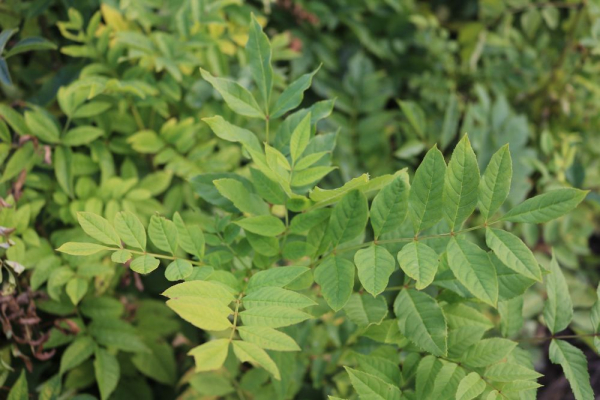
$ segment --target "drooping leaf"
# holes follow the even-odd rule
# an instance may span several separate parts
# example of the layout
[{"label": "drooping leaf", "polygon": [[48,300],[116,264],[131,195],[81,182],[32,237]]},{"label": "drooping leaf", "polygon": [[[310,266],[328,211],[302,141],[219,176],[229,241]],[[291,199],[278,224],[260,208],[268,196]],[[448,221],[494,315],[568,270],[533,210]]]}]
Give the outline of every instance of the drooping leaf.
[{"label": "drooping leaf", "polygon": [[442,153],[435,147],[429,150],[416,171],[414,177],[410,190],[408,202],[409,206],[409,215],[412,221],[414,231],[416,234],[436,224],[443,217],[443,206],[442,197],[444,185],[444,179],[446,172],[446,165]]},{"label": "drooping leaf", "polygon": [[432,392],[434,387],[431,383],[434,382],[443,365],[441,361],[436,357],[431,355],[427,355],[419,362],[415,380],[415,386],[417,397],[420,399],[429,398]]},{"label": "drooping leaf", "polygon": [[232,310],[221,302],[215,299],[209,298],[204,299],[200,302],[196,299],[192,297],[184,297],[180,298],[174,298],[167,301],[167,305],[182,318],[194,325],[202,329],[220,331],[230,328],[232,325],[227,317],[232,313]]},{"label": "drooping leaf", "polygon": [[117,358],[106,350],[100,348],[95,351],[94,370],[96,379],[102,400],[107,400],[116,388],[121,375],[119,362],[118,362]]},{"label": "drooping leaf", "polygon": [[526,200],[506,213],[500,220],[506,221],[528,223],[543,223],[560,217],[566,214],[575,208],[586,196],[588,191],[571,188],[553,190]]},{"label": "drooping leaf", "polygon": [[568,327],[573,317],[573,304],[569,292],[569,288],[553,251],[552,256],[550,272],[546,277],[546,286],[547,298],[544,305],[543,315],[545,323],[552,334],[562,331]]},{"label": "drooping leaf", "polygon": [[23,367],[19,376],[19,377],[10,390],[8,394],[7,400],[29,400],[28,386],[25,369]]},{"label": "drooping leaf", "polygon": [[447,353],[447,341],[448,331],[445,316],[437,301],[427,294],[413,289],[407,289],[401,290],[394,303],[394,311],[397,317],[401,333],[416,345],[424,350],[429,352],[437,356],[445,356]]},{"label": "drooping leaf", "polygon": [[587,360],[583,352],[571,344],[563,340],[553,339],[550,344],[549,355],[550,360],[555,364],[560,364],[569,383],[576,400],[593,400],[595,396],[590,383],[590,378],[588,370]]},{"label": "drooping leaf", "polygon": [[86,336],[79,337],[69,345],[61,357],[60,366],[60,375],[76,367],[92,356],[96,345],[90,336]]},{"label": "drooping leaf", "polygon": [[289,336],[279,331],[269,327],[255,326],[239,326],[237,329],[242,339],[258,346],[263,349],[278,351],[299,351],[301,350],[297,343]]},{"label": "drooping leaf", "polygon": [[321,292],[327,303],[334,311],[338,311],[343,308],[349,299],[354,285],[354,281],[355,267],[352,262],[343,258],[335,256],[329,256],[315,269],[314,274],[315,281],[321,286]]},{"label": "drooping leaf", "polygon": [[217,339],[205,343],[192,349],[188,353],[188,355],[193,356],[195,361],[195,371],[198,372],[209,371],[218,369],[222,367],[228,355],[230,341],[227,339]]},{"label": "drooping leaf", "polygon": [[263,368],[273,375],[276,380],[281,380],[280,372],[276,364],[266,352],[255,344],[243,341],[234,340],[232,341],[234,352],[238,359],[243,362],[248,362]]},{"label": "drooping leaf", "polygon": [[484,173],[481,178],[479,189],[479,208],[484,219],[487,220],[498,211],[508,196],[510,190],[512,175],[512,162],[508,144],[498,150],[492,157]]},{"label": "drooping leaf", "polygon": [[403,247],[397,256],[399,264],[403,271],[410,277],[416,280],[416,289],[420,290],[426,288],[433,281],[438,268],[439,261],[437,253],[433,249],[422,242],[414,241]]},{"label": "drooping leaf", "polygon": [[452,231],[460,229],[465,220],[471,215],[477,204],[480,175],[476,157],[474,153],[467,135],[465,135],[455,148],[447,168],[444,182],[443,201],[443,205],[444,215]]},{"label": "drooping leaf", "polygon": [[212,85],[220,94],[231,109],[238,114],[253,118],[258,118],[263,119],[266,117],[253,96],[249,91],[238,83],[230,80],[214,77],[207,71],[203,69],[200,69],[202,77]]},{"label": "drooping leaf", "polygon": [[487,253],[476,245],[466,240],[458,240],[453,236],[447,247],[448,264],[457,279],[475,296],[479,299],[495,307],[498,300],[498,282],[495,269]]},{"label": "drooping leaf", "polygon": [[79,277],[75,277],[70,279],[66,286],[65,290],[71,301],[76,306],[86,293],[88,289],[88,281],[85,279]]}]

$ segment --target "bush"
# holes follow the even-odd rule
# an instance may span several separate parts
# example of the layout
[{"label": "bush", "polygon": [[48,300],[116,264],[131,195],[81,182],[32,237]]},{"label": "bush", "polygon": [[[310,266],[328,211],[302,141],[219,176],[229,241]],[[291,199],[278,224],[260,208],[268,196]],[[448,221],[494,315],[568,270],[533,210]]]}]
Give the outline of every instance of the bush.
[{"label": "bush", "polygon": [[[573,146],[591,140],[582,132],[557,141],[563,131],[587,126],[583,118],[575,121],[548,111],[557,104],[536,100],[571,82],[562,76],[563,64],[540,65],[541,84],[530,74],[502,73],[507,59],[528,62],[560,29],[567,32],[565,51],[547,55],[565,63],[575,42],[594,48],[575,28],[584,19],[592,28],[596,8],[533,3],[525,6],[482,4],[479,12],[448,10],[459,28],[447,27],[443,20],[411,2],[336,2],[282,2],[265,11],[239,2],[108,2],[66,11],[54,3],[39,14],[45,19],[61,15],[53,41],[62,42],[60,62],[76,74],[61,82],[60,72],[44,78],[57,93],[40,97],[28,71],[32,64],[41,64],[55,46],[47,39],[12,40],[16,31],[2,31],[5,92],[13,101],[0,105],[2,269],[0,379],[9,398],[162,398],[289,399],[294,398],[399,399],[535,399],[544,373],[556,374],[549,364],[559,364],[577,400],[594,398],[585,353],[599,351],[600,307],[592,286],[597,273],[585,270],[594,260],[585,240],[594,230],[596,193],[585,190],[595,175],[594,146]],[[590,93],[580,90],[571,98],[574,112],[581,112]],[[519,105],[522,86],[534,100]],[[585,71],[575,68],[573,82],[584,82]],[[505,48],[494,47],[507,29]],[[516,14],[522,24],[511,25]]]}]

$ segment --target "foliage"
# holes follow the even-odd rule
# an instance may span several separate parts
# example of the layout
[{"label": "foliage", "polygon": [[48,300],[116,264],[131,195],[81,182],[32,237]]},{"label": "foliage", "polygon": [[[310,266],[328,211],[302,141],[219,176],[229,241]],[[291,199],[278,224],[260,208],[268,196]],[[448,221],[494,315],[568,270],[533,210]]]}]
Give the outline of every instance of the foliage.
[{"label": "foliage", "polygon": [[[42,102],[23,72],[29,54],[41,61],[49,51],[10,55],[20,45],[10,42],[3,56],[14,85],[4,91],[14,101],[0,105],[2,329],[7,340],[0,348],[0,383],[12,388],[8,398],[24,398],[34,391],[39,398],[206,398],[525,399],[535,398],[542,378],[539,365],[559,364],[577,399],[593,399],[584,345],[599,351],[600,310],[592,286],[596,276],[580,273],[592,259],[585,239],[594,229],[597,193],[585,190],[597,175],[594,146],[573,146],[588,141],[584,117],[570,118],[563,104],[572,103],[575,115],[594,105],[587,78],[594,65],[585,59],[571,69],[571,47],[580,41],[592,55],[595,41],[581,39],[584,29],[594,29],[595,5],[555,6],[482,1],[477,13],[468,5],[459,13],[449,2],[453,25],[439,12],[439,2],[302,2],[264,3],[269,21],[253,5],[235,1],[208,2],[180,1],[105,2],[58,11],[62,61],[78,72],[65,81],[54,75],[56,101]],[[566,55],[552,48],[536,66],[539,78],[527,64],[564,30]],[[560,95],[571,79],[561,75],[562,67],[581,85],[568,100]],[[550,93],[564,109],[555,115],[545,99]],[[507,67],[512,61],[524,69],[517,82]],[[520,102],[520,87],[530,87],[529,100]],[[53,17],[60,6],[52,4],[43,15]],[[548,341],[548,355],[537,350]]]}]

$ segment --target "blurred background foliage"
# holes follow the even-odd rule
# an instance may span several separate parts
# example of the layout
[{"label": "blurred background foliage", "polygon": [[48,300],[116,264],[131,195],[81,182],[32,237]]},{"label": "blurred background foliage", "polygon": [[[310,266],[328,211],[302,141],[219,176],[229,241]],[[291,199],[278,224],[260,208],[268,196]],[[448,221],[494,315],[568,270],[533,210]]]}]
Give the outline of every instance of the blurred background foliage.
[{"label": "blurred background foliage", "polygon": [[[550,189],[565,186],[592,190],[585,203],[566,217],[541,227],[522,225],[520,235],[544,258],[552,245],[570,283],[576,311],[575,327],[589,332],[588,317],[577,319],[577,311],[587,311],[595,300],[594,289],[599,279],[600,241],[600,132],[600,1],[469,0],[465,1],[369,0],[278,0],[274,1],[204,0],[5,0],[0,3],[0,78],[2,102],[0,106],[1,226],[14,228],[3,258],[3,303],[22,311],[35,322],[21,326],[2,343],[0,373],[4,392],[18,377],[10,371],[25,364],[33,373],[30,389],[47,381],[72,333],[81,330],[98,309],[124,319],[131,328],[152,348],[151,356],[120,353],[123,379],[111,398],[165,398],[183,390],[175,383],[185,383],[182,398],[213,398],[230,393],[226,377],[209,374],[185,374],[192,365],[184,350],[202,339],[197,331],[179,320],[156,298],[167,283],[159,277],[140,278],[124,269],[115,269],[109,260],[93,260],[83,269],[70,257],[56,255],[52,249],[82,234],[76,223],[76,211],[94,211],[111,219],[120,210],[134,211],[145,223],[155,211],[171,217],[176,210],[191,220],[204,221],[207,204],[197,198],[187,180],[195,175],[247,171],[241,148],[215,138],[200,118],[217,114],[238,125],[252,129],[258,122],[235,115],[200,75],[199,66],[218,76],[228,76],[253,90],[245,52],[251,11],[257,16],[272,41],[276,89],[320,67],[302,105],[320,111],[319,131],[338,133],[333,163],[340,168],[326,178],[325,186],[336,187],[366,172],[376,177],[407,167],[411,173],[434,143],[446,154],[467,131],[483,169],[495,151],[508,142],[515,165],[509,205]],[[299,379],[275,389],[279,398],[317,398],[328,391],[327,385],[348,386],[337,367],[341,352],[333,349],[351,338],[352,324],[329,321],[325,324],[304,323],[306,354],[297,360],[277,360],[296,365]],[[94,287],[106,304],[81,304],[77,317],[66,319],[73,307],[65,307],[63,286],[76,277]],[[71,393],[95,393],[91,359],[68,372],[64,387]],[[526,332],[536,334],[544,292],[529,291],[523,306]],[[551,366],[536,365],[546,376],[545,398],[570,398],[568,387]],[[213,255],[220,265],[234,262],[227,252],[227,233],[215,230],[215,244],[223,243],[223,252]],[[592,382],[600,386],[600,364],[589,347]],[[241,381],[250,391],[266,379],[258,370]],[[291,118],[270,128],[279,135],[289,133]],[[20,273],[23,268],[34,271],[27,280]],[[35,321],[38,312],[54,316]],[[44,285],[49,296],[37,295]]]}]

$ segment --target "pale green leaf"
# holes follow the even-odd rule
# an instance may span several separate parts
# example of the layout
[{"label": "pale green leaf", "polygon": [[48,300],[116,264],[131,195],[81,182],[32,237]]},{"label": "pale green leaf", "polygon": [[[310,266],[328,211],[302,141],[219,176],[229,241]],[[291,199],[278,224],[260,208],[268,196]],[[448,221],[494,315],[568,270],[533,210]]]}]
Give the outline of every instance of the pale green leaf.
[{"label": "pale green leaf", "polygon": [[367,327],[371,325],[377,325],[381,323],[388,313],[388,307],[384,297],[375,297],[365,294],[353,293],[348,301],[343,308],[349,319],[360,327]]},{"label": "pale green leaf", "polygon": [[88,289],[88,281],[82,278],[76,277],[70,279],[66,286],[65,290],[71,301],[76,306],[86,293]]},{"label": "pale green leaf", "polygon": [[416,374],[415,385],[417,398],[422,399],[430,398],[434,386],[430,383],[434,382],[443,365],[441,361],[436,357],[432,355],[426,355],[419,363]]},{"label": "pale green leaf", "polygon": [[453,362],[444,364],[435,377],[433,387],[431,394],[431,399],[448,400],[455,400],[455,394],[460,383],[465,376],[465,370]]},{"label": "pale green leaf", "polygon": [[232,310],[217,299],[206,298],[199,302],[195,297],[182,297],[168,300],[166,304],[182,318],[197,327],[206,330],[222,331],[233,326],[227,317],[232,314]]},{"label": "pale green leaf", "polygon": [[263,326],[275,328],[283,327],[296,324],[311,318],[311,315],[299,310],[280,306],[267,306],[265,307],[260,307],[247,310],[241,312],[240,315],[244,324],[248,326]]},{"label": "pale green leaf", "polygon": [[505,221],[528,223],[543,223],[560,217],[566,214],[575,208],[586,196],[588,191],[571,188],[565,188],[550,191],[526,200],[506,213],[501,219]]},{"label": "pale green leaf", "polygon": [[460,283],[464,285],[475,297],[495,307],[497,305],[499,288],[495,269],[487,253],[476,245],[466,240],[457,240],[455,236],[451,238],[447,249],[448,263],[453,273]]},{"label": "pale green leaf", "polygon": [[259,196],[254,193],[249,192],[242,182],[235,179],[224,178],[212,181],[220,194],[230,200],[234,205],[238,209],[242,212],[254,215],[264,215],[269,213],[269,207]]},{"label": "pale green leaf", "polygon": [[315,71],[302,75],[288,86],[279,96],[276,101],[271,112],[271,119],[277,118],[283,115],[287,112],[299,106],[303,99],[305,90],[309,88],[312,82],[312,78],[320,68],[320,65]]},{"label": "pale green leaf", "polygon": [[508,339],[498,338],[490,338],[488,339],[484,339],[472,346],[463,354],[462,361],[467,365],[473,367],[485,367],[491,365],[500,361],[509,355],[518,344]]},{"label": "pale green leaf", "polygon": [[60,375],[78,366],[89,358],[94,353],[96,345],[91,337],[87,336],[80,336],[68,346],[61,357],[60,366]]},{"label": "pale green leaf", "polygon": [[106,350],[100,348],[96,350],[94,364],[94,370],[96,379],[102,400],[107,400],[116,388],[121,374],[119,362],[116,357]]},{"label": "pale green leaf", "polygon": [[501,262],[507,267],[515,271],[528,278],[542,282],[542,274],[538,263],[530,249],[516,236],[509,232],[503,230],[491,228],[486,228],[486,244],[494,253]]},{"label": "pale green leaf", "polygon": [[355,253],[354,261],[357,267],[359,279],[365,290],[374,296],[378,295],[384,291],[388,284],[389,278],[395,268],[395,261],[393,256],[382,246],[373,245],[360,250]]},{"label": "pale green leaf", "polygon": [[398,319],[398,322],[401,333],[416,345],[426,351],[438,356],[446,356],[447,352],[447,338],[448,334],[446,320],[443,312],[435,299],[423,292],[411,289],[401,290],[394,303],[394,311]]},{"label": "pale green leaf", "polygon": [[295,164],[296,162],[302,155],[308,145],[311,135],[311,112],[308,112],[300,122],[294,129],[291,136],[290,141],[290,154],[292,159],[292,163]]},{"label": "pale green leaf", "polygon": [[387,185],[377,194],[373,200],[370,211],[371,222],[376,240],[381,235],[395,230],[403,223],[406,217],[408,208],[408,197],[410,188],[403,175],[398,175],[392,182]]},{"label": "pale green leaf", "polygon": [[29,400],[28,384],[27,382],[25,368],[22,368],[19,377],[13,385],[8,394],[7,400]]},{"label": "pale green leaf", "polygon": [[261,236],[274,237],[284,232],[285,226],[280,219],[271,215],[260,215],[262,216],[251,217],[236,221],[234,223],[243,229]]},{"label": "pale green leaf", "polygon": [[200,259],[204,258],[205,239],[201,227],[195,224],[187,226],[178,212],[173,215],[173,221],[175,224],[178,232],[179,244],[182,249]]},{"label": "pale green leaf", "polygon": [[73,188],[74,172],[73,168],[74,164],[73,155],[72,151],[66,147],[58,146],[54,148],[53,158],[53,162],[56,179],[60,186],[69,196],[73,197]]},{"label": "pale green leaf", "polygon": [[275,363],[265,351],[253,343],[235,340],[232,341],[234,352],[238,359],[242,362],[248,362],[252,364],[263,368],[273,375],[276,380],[281,380],[279,369]]},{"label": "pale green leaf", "polygon": [[49,115],[37,108],[32,111],[25,111],[24,116],[25,122],[31,133],[38,138],[47,143],[58,143],[60,140],[60,132],[58,127]]},{"label": "pale green leaf", "polygon": [[237,328],[240,335],[243,340],[254,344],[263,349],[278,351],[299,351],[301,350],[297,343],[289,336],[281,332],[269,327],[257,326],[241,326]]},{"label": "pale green leaf", "polygon": [[403,247],[401,251],[397,255],[398,262],[403,271],[410,277],[416,280],[416,289],[421,290],[430,285],[433,281],[438,268],[439,258],[437,254],[433,249],[422,242],[414,241]]},{"label": "pale green leaf", "polygon": [[587,360],[585,354],[579,349],[566,341],[554,339],[550,343],[549,357],[553,364],[560,364],[563,370],[565,376],[568,380],[576,400],[592,400],[596,398],[590,383],[590,378],[588,370]]},{"label": "pale green leaf", "polygon": [[155,215],[150,218],[150,223],[148,229],[148,234],[153,244],[159,249],[163,251],[168,252],[174,255],[177,249],[178,237],[177,229],[174,223],[166,218]]},{"label": "pale green leaf", "polygon": [[484,219],[487,220],[498,211],[508,196],[510,190],[512,175],[512,162],[508,144],[498,150],[492,157],[484,173],[481,178],[479,189],[479,208]]},{"label": "pale green leaf", "polygon": [[272,268],[268,270],[258,272],[253,275],[248,282],[247,293],[249,293],[262,287],[270,286],[281,287],[286,286],[298,278],[305,274],[310,273],[310,269],[302,266],[281,266],[283,267]]},{"label": "pale green leaf", "polygon": [[147,255],[143,255],[136,258],[130,263],[130,269],[135,272],[142,274],[147,274],[155,270],[160,264],[159,260],[151,256]]},{"label": "pale green leaf", "polygon": [[429,150],[416,171],[414,177],[410,190],[408,202],[409,206],[409,215],[412,221],[414,232],[416,234],[436,224],[443,216],[443,205],[442,201],[444,184],[444,180],[446,173],[446,166],[444,158],[441,152],[435,147]]},{"label": "pale green leaf", "polygon": [[483,376],[493,381],[502,382],[510,382],[520,380],[535,380],[543,376],[536,371],[516,363],[508,362],[503,362],[490,366],[485,372]]},{"label": "pale green leaf", "polygon": [[573,317],[573,303],[569,291],[569,287],[560,267],[553,250],[550,266],[550,273],[546,277],[546,287],[547,297],[544,306],[543,314],[545,323],[552,334],[555,334],[567,328]]},{"label": "pale green leaf", "polygon": [[116,214],[114,220],[114,224],[116,231],[124,243],[135,248],[145,251],[147,242],[146,233],[144,227],[136,215],[128,211],[121,211]]},{"label": "pale green leaf", "polygon": [[443,200],[443,205],[444,215],[449,225],[451,231],[460,229],[465,220],[472,214],[477,204],[480,175],[476,157],[474,153],[467,135],[465,135],[455,148],[447,169],[444,183]]},{"label": "pale green leaf", "polygon": [[167,280],[172,281],[182,280],[188,277],[192,274],[193,270],[192,264],[185,260],[178,259],[171,262],[167,267],[165,271],[165,276]]},{"label": "pale green leaf", "polygon": [[265,116],[252,94],[245,88],[236,82],[229,80],[212,76],[209,72],[201,68],[200,69],[202,77],[212,85],[219,93],[223,98],[229,107],[236,113],[252,118],[257,118],[264,119]]},{"label": "pale green leaf", "polygon": [[205,299],[212,299],[220,301],[225,306],[229,304],[234,300],[234,296],[231,290],[225,285],[218,282],[205,281],[201,280],[196,280],[192,281],[184,282],[170,287],[161,294],[171,299],[186,298],[193,298],[200,303]]},{"label": "pale green leaf", "polygon": [[324,166],[315,167],[304,169],[300,171],[295,171],[292,178],[291,185],[294,187],[301,187],[309,185],[313,185],[318,182],[324,177],[334,170],[336,169],[336,167]]},{"label": "pale green leaf", "polygon": [[296,309],[300,309],[316,305],[316,303],[308,297],[296,292],[278,287],[263,287],[246,295],[242,300],[245,309],[249,309],[258,307],[273,306],[287,307]]},{"label": "pale green leaf", "polygon": [[463,378],[458,386],[456,394],[456,400],[471,400],[475,398],[481,394],[485,390],[486,386],[485,382],[477,372],[472,372]]},{"label": "pale green leaf", "polygon": [[55,250],[66,254],[80,256],[85,256],[90,255],[106,250],[110,250],[110,248],[105,246],[92,243],[88,243],[82,242],[83,243],[73,242],[67,242]]},{"label": "pale green leaf", "polygon": [[273,84],[273,69],[271,64],[272,54],[271,45],[267,36],[263,31],[262,28],[253,15],[249,32],[249,38],[246,47],[246,51],[252,75],[267,108],[269,103]]},{"label": "pale green leaf", "polygon": [[329,256],[315,269],[314,274],[315,281],[321,286],[321,292],[327,303],[334,311],[338,311],[343,308],[350,298],[354,284],[355,267],[352,262],[343,258],[335,256]]},{"label": "pale green leaf", "polygon": [[124,264],[132,258],[132,253],[126,250],[117,250],[112,253],[111,257],[111,261],[118,263]]},{"label": "pale green leaf", "polygon": [[230,339],[217,339],[205,343],[192,349],[188,353],[188,355],[193,356],[195,361],[195,371],[198,372],[209,371],[218,369],[222,367],[228,355]]},{"label": "pale green leaf", "polygon": [[376,376],[360,371],[348,367],[344,367],[349,374],[352,385],[360,397],[361,399],[376,400],[401,400],[401,392],[399,388],[384,381]]},{"label": "pale green leaf", "polygon": [[78,212],[77,216],[79,223],[86,234],[102,243],[106,244],[115,245],[119,247],[121,246],[121,239],[109,221],[108,221],[102,217],[90,212]]},{"label": "pale green leaf", "polygon": [[68,146],[79,146],[84,145],[90,143],[104,134],[104,130],[93,126],[81,126],[68,130],[62,139],[62,143]]}]

